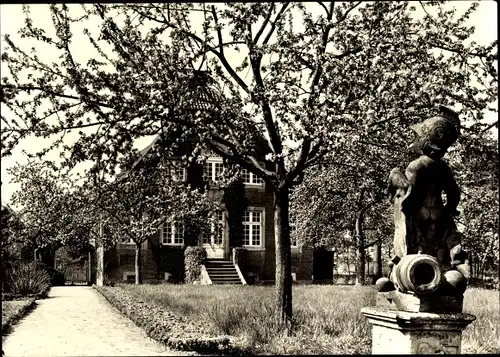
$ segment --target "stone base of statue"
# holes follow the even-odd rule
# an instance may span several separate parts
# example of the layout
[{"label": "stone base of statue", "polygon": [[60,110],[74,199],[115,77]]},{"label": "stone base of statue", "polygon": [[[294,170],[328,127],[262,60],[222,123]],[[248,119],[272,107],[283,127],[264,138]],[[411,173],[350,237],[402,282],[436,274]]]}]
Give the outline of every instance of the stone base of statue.
[{"label": "stone base of statue", "polygon": [[452,313],[461,313],[463,306],[463,296],[449,296],[437,294],[432,294],[421,296],[408,293],[404,293],[395,290],[387,292],[379,292],[377,295],[377,306],[387,308],[391,310],[395,310],[411,312]]},{"label": "stone base of statue", "polygon": [[372,354],[459,354],[461,350],[461,342],[462,332],[469,324],[475,320],[475,316],[461,313],[443,313],[413,312],[392,310],[387,307],[378,306],[362,308],[362,312],[372,326]]}]

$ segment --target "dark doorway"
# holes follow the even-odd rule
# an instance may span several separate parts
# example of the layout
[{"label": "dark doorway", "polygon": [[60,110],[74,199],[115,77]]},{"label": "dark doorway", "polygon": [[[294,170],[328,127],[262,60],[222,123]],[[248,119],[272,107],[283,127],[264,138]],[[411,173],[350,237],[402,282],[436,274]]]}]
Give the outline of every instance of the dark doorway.
[{"label": "dark doorway", "polygon": [[314,283],[321,284],[326,284],[333,283],[333,274],[334,252],[322,247],[315,249],[313,257],[314,259],[313,267]]}]

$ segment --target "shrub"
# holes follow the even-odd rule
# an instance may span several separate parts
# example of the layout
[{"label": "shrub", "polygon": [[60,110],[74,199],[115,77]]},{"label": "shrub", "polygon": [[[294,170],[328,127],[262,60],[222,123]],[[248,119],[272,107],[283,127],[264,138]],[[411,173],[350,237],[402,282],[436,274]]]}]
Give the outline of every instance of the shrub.
[{"label": "shrub", "polygon": [[201,266],[207,257],[207,253],[203,248],[190,246],[186,248],[184,253],[185,275],[185,283],[193,283],[199,280],[200,275],[201,271]]},{"label": "shrub", "polygon": [[137,325],[145,330],[149,337],[169,347],[177,350],[194,351],[210,353],[234,352],[229,336],[212,336],[208,334],[203,324],[194,322],[173,314],[158,304],[144,299],[137,298],[127,293],[122,287],[100,287],[94,286],[108,301]]},{"label": "shrub", "polygon": [[50,287],[50,277],[46,270],[41,265],[34,262],[29,263],[13,267],[9,274],[7,279],[8,291],[15,295],[26,296],[35,295],[41,297],[45,297]]}]

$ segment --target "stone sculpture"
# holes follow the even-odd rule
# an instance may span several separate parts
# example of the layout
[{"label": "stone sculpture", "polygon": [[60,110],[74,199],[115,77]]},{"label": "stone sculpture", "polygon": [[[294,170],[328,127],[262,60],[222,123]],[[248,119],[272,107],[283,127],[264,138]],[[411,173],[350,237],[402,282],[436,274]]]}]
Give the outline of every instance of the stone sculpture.
[{"label": "stone sculpture", "polygon": [[[395,224],[394,247],[394,256],[391,263],[392,270],[389,276],[378,280],[377,285],[381,296],[378,300],[379,304],[406,311],[447,312],[461,312],[463,297],[469,272],[467,256],[461,245],[461,235],[457,230],[453,217],[458,215],[457,206],[460,199],[460,190],[449,167],[442,159],[449,147],[456,141],[460,134],[460,123],[458,114],[448,108],[441,106],[438,115],[427,119],[411,128],[416,135],[411,147],[419,157],[412,161],[402,173],[397,167],[391,171],[389,176],[388,189],[394,200],[394,220]],[[446,194],[446,203],[443,202],[442,193]]]}]

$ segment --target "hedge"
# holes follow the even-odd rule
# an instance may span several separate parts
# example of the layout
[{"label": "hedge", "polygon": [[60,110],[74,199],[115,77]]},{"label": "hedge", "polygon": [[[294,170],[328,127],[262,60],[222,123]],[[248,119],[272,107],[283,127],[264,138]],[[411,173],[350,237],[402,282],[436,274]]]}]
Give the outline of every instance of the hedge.
[{"label": "hedge", "polygon": [[[28,298],[25,302],[22,307],[17,310],[13,315],[7,316],[3,316],[2,321],[2,337],[9,333],[13,325],[25,316],[36,307],[36,302],[35,298]],[[4,301],[1,303],[4,304]],[[8,301],[5,303],[9,303]]]},{"label": "hedge", "polygon": [[185,283],[189,284],[194,282],[199,281],[201,270],[201,266],[207,257],[206,250],[200,247],[188,246],[184,253],[185,277]]},{"label": "hedge", "polygon": [[96,286],[92,286],[103,295],[109,302],[138,326],[144,329],[147,335],[151,338],[173,349],[187,351],[194,351],[203,353],[236,354],[243,354],[234,345],[232,336],[210,336],[205,330],[204,326],[200,323],[190,321],[173,314],[162,306],[156,303],[143,301],[129,294],[119,287]]}]

